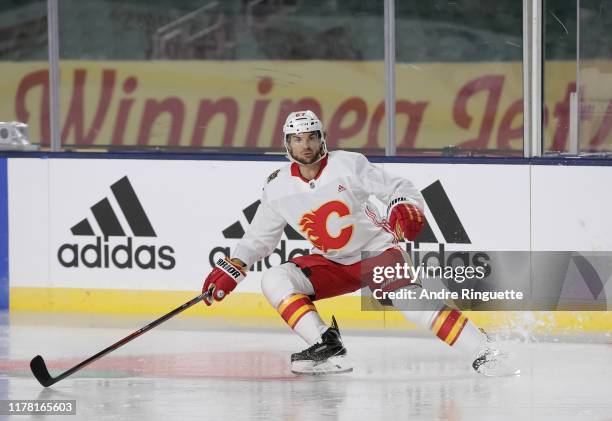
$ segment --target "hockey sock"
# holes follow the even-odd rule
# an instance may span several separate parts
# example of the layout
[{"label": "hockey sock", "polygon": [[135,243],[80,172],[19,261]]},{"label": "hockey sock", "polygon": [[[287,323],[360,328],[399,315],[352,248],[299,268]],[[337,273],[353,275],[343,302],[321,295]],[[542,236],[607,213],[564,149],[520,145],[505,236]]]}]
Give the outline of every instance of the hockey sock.
[{"label": "hockey sock", "polygon": [[290,327],[310,345],[317,343],[320,339],[322,333],[326,331],[328,327],[321,319],[313,303],[307,295],[299,294],[289,296],[283,300],[281,302],[277,309],[281,316]]},{"label": "hockey sock", "polygon": [[474,356],[479,347],[486,339],[486,335],[476,328],[474,324],[468,320],[466,316],[461,311],[453,309],[445,305],[441,309],[437,311],[430,325],[432,332],[440,339],[460,351]]},{"label": "hockey sock", "polygon": [[452,347],[469,356],[474,356],[480,347],[486,340],[486,335],[475,326],[461,311],[453,309],[443,304],[438,310],[406,311],[401,311],[405,318],[419,326],[430,330],[440,339]]},{"label": "hockey sock", "polygon": [[459,332],[454,340],[454,342],[451,346],[461,352],[472,357],[475,356],[478,351],[487,340],[486,334],[478,328],[469,319],[465,318],[465,323],[463,329]]}]

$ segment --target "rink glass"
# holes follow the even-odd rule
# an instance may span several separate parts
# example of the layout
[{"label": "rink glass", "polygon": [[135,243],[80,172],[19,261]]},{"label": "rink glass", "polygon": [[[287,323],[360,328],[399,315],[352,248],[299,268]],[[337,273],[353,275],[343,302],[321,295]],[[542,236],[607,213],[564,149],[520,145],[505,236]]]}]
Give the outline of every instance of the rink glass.
[{"label": "rink glass", "polygon": [[522,20],[522,2],[509,0],[490,2],[470,0],[460,2],[396,1],[396,90],[396,146],[398,155],[469,156],[523,156],[523,98],[522,57],[523,53]]},{"label": "rink glass", "polygon": [[[612,71],[610,60],[612,56],[612,42],[608,34],[612,23],[612,1],[578,1],[545,2],[544,86],[545,106],[544,150],[547,155],[572,154],[577,153],[582,156],[603,157],[612,150],[612,84],[609,75]],[[570,137],[570,95],[579,88],[577,110],[578,116],[577,149],[572,149]]]},{"label": "rink glass", "polygon": [[64,0],[60,2],[62,143],[65,148],[88,148],[187,150],[229,152],[283,153],[282,126],[288,112],[299,109],[312,109],[323,120],[328,132],[330,149],[357,149],[367,153],[382,154],[385,140],[380,133],[370,137],[372,119],[384,96],[383,29],[383,2],[217,1],[112,1],[80,2]]},{"label": "rink glass", "polygon": [[[63,0],[59,2],[61,90],[60,135],[64,149],[101,150],[115,149],[282,153],[280,129],[288,110],[308,107],[319,113],[329,130],[330,148],[356,149],[367,154],[383,154],[386,140],[384,101],[384,2],[330,1],[195,1],[143,0],[82,2]],[[523,155],[522,71],[523,37],[522,3],[511,0],[487,2],[472,0],[459,2],[395,1],[396,73],[396,105],[395,138],[397,154],[445,156]],[[543,152],[549,155],[575,153],[570,147],[570,96],[579,80],[577,153],[603,157],[611,149],[612,111],[609,74],[611,2],[586,0],[543,1],[543,104]],[[0,47],[4,100],[0,104],[0,121],[20,120],[28,123],[31,142],[49,146],[47,1],[4,2],[1,7],[3,43]]]},{"label": "rink glass", "polygon": [[[0,121],[4,122],[16,120],[29,123],[30,142],[36,144],[49,145],[49,98],[43,94],[43,86],[47,85],[47,72],[49,67],[47,60],[47,1],[21,1],[19,2],[0,2],[0,73],[2,77],[0,81],[0,90],[3,94],[0,103]],[[36,85],[36,94],[30,97],[18,94],[20,85],[28,78]]]}]

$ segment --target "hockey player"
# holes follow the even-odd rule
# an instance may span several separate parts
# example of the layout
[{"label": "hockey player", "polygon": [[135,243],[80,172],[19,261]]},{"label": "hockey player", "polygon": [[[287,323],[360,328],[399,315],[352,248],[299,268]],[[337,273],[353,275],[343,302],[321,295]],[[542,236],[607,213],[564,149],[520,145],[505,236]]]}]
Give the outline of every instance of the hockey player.
[{"label": "hockey player", "polygon": [[[315,301],[356,291],[362,287],[361,273],[373,266],[403,264],[408,257],[397,244],[398,240],[414,240],[425,223],[423,195],[408,180],[394,176],[373,165],[362,154],[342,151],[327,152],[324,125],[311,110],[290,113],[283,128],[287,157],[291,163],[272,173],[265,182],[260,205],[247,232],[233,251],[231,258],[220,259],[205,280],[203,290],[213,292],[207,306],[224,299],[246,275],[247,269],[254,263],[271,254],[279,241],[286,223],[302,234],[313,244],[312,254],[295,258],[265,272],[262,278],[262,291],[269,302],[292,329],[308,343],[308,348],[291,356],[291,370],[299,374],[317,374],[351,371],[335,317],[330,328],[321,319],[314,304]],[[402,311],[409,320],[431,331],[447,344],[464,352],[476,371],[492,375],[499,366],[499,353],[488,346],[487,336],[461,313],[439,302],[433,311]],[[372,195],[387,205],[387,218],[380,217],[368,198]],[[385,285],[386,291],[421,286],[413,282],[402,280]],[[362,251],[368,251],[372,257],[362,259]]]}]

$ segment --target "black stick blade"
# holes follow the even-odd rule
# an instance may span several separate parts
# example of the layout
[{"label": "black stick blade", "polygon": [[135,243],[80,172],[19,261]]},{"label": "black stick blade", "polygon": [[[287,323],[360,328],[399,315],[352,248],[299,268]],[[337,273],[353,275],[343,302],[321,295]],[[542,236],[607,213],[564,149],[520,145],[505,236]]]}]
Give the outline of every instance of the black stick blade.
[{"label": "black stick blade", "polygon": [[54,379],[53,379],[49,373],[43,358],[39,354],[31,360],[30,365],[31,370],[33,374],[42,386],[48,387],[55,383]]}]

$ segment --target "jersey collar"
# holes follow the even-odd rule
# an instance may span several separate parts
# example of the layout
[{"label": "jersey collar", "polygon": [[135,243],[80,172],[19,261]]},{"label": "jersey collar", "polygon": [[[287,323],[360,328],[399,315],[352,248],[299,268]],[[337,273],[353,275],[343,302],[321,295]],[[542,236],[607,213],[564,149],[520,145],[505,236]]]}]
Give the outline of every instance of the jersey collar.
[{"label": "jersey collar", "polygon": [[[299,178],[303,181],[307,183],[311,182],[310,181],[310,180],[305,179],[301,174],[300,170],[299,169],[299,164],[295,163],[291,163],[291,175]],[[314,178],[314,180],[318,179],[322,173],[323,170],[326,166],[328,161],[329,153],[320,161],[321,165],[317,173]]]}]

